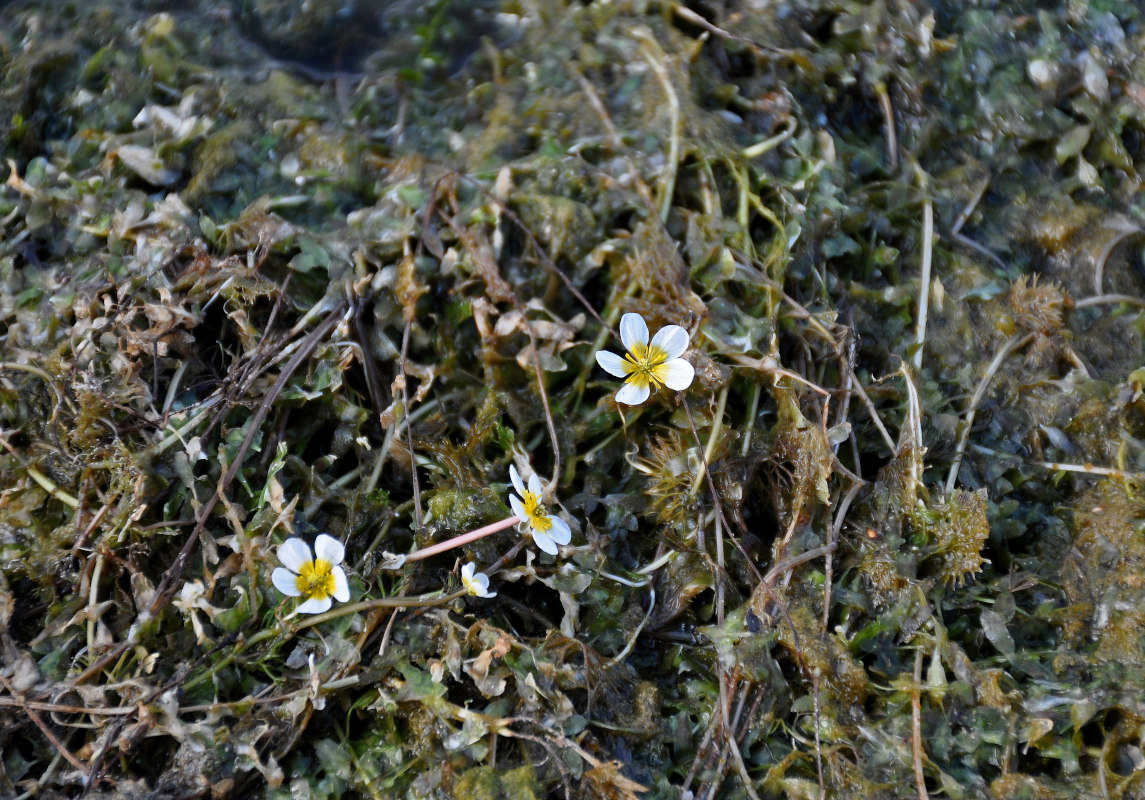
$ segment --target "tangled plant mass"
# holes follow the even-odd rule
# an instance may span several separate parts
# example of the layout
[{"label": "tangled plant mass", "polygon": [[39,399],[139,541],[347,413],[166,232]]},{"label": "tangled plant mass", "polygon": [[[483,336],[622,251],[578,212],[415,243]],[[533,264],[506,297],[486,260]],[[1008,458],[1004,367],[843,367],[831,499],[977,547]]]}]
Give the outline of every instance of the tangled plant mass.
[{"label": "tangled plant mass", "polygon": [[1145,740],[1141,495],[1145,480],[1144,274],[1137,266],[1145,140],[1145,3],[1047,1],[984,15],[954,3],[513,3],[355,3],[353,16],[324,14],[330,3],[170,4],[12,0],[0,9],[0,215],[0,798],[216,795],[271,800],[401,797],[935,797],[1135,797],[1145,776]]},{"label": "tangled plant mass", "polygon": [[689,336],[685,329],[677,325],[668,325],[660,329],[649,343],[649,330],[642,316],[635,313],[625,313],[620,322],[621,341],[628,352],[623,358],[609,351],[597,351],[596,358],[599,365],[611,374],[624,379],[625,383],[616,393],[616,402],[628,405],[639,405],[649,398],[652,387],[666,386],[679,392],[689,387],[694,377],[694,367],[681,357],[688,348]]},{"label": "tangled plant mass", "polygon": [[[684,328],[673,324],[662,327],[650,341],[648,327],[642,316],[635,313],[625,313],[620,322],[621,339],[628,352],[623,358],[606,350],[597,352],[596,361],[609,373],[626,380],[616,395],[617,402],[637,406],[649,397],[652,386],[665,386],[678,392],[687,389],[694,378],[694,367],[681,357],[688,348],[689,336]],[[323,613],[331,607],[333,598],[345,603],[350,598],[345,573],[339,565],[344,557],[344,546],[328,534],[320,534],[315,541],[315,557],[302,539],[290,538],[280,546],[278,553],[283,566],[275,569],[272,575],[273,584],[285,595],[306,598],[294,613]],[[539,549],[552,556],[559,555],[559,546],[571,543],[571,529],[565,521],[547,511],[543,501],[544,491],[540,480],[534,472],[525,483],[515,465],[509,465],[510,480],[514,490],[508,498],[514,516],[404,556],[388,554],[384,563],[392,569],[468,543],[514,524],[531,536]],[[463,565],[461,576],[463,585],[471,596],[494,597],[497,593],[488,591],[489,577],[475,571],[475,562]]]}]

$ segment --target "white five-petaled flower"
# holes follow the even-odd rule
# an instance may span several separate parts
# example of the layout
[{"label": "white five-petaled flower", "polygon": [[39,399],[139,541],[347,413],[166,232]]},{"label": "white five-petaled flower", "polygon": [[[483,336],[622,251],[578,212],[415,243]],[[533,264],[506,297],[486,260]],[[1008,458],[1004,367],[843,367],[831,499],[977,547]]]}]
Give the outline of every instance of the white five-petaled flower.
[{"label": "white five-petaled flower", "polygon": [[326,534],[320,534],[315,541],[313,558],[309,546],[300,538],[288,538],[278,549],[278,557],[283,566],[275,569],[272,574],[272,582],[279,591],[288,596],[304,598],[294,613],[315,614],[322,613],[330,609],[333,599],[343,602],[349,601],[350,594],[345,571],[339,566],[344,558],[344,545],[336,539]]},{"label": "white five-petaled flower", "polygon": [[558,555],[558,545],[568,544],[571,539],[571,530],[565,522],[554,515],[547,514],[541,500],[542,488],[539,478],[535,474],[530,477],[527,489],[514,465],[510,465],[510,477],[517,494],[510,493],[509,500],[513,512],[532,536],[535,543],[543,551],[551,555]]},{"label": "white five-petaled flower", "polygon": [[649,331],[644,319],[637,313],[625,313],[620,322],[621,341],[629,353],[622,357],[608,351],[596,352],[596,360],[601,367],[612,375],[625,379],[625,384],[616,393],[617,402],[629,405],[639,405],[649,397],[651,387],[664,385],[671,389],[681,391],[689,387],[694,377],[694,367],[681,357],[688,347],[689,335],[685,329],[677,325],[668,325],[660,329],[649,343]]},{"label": "white five-petaled flower", "polygon": [[489,577],[483,573],[475,571],[476,566],[474,562],[468,562],[462,566],[461,573],[461,580],[469,595],[478,597],[487,598],[494,597],[497,593],[488,591],[489,583]]}]

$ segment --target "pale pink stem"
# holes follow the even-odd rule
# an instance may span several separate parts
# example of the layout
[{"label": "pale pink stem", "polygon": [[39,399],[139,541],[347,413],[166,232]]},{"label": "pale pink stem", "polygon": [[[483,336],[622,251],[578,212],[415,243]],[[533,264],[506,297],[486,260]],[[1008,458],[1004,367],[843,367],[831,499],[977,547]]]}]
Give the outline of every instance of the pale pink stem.
[{"label": "pale pink stem", "polygon": [[516,516],[511,516],[502,520],[418,550],[406,556],[404,562],[421,560],[466,544],[515,525],[520,521]]}]

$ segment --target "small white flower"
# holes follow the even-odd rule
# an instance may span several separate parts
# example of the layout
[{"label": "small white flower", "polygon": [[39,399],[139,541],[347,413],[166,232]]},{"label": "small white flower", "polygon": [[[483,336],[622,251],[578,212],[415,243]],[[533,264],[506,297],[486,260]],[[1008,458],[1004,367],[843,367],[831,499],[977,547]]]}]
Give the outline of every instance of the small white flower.
[{"label": "small white flower", "polygon": [[225,610],[211,604],[206,598],[206,591],[203,582],[198,579],[185,583],[181,589],[179,598],[173,604],[190,618],[198,643],[203,644],[209,640],[196,611],[204,611],[212,621],[217,614]]},{"label": "small white flower", "polygon": [[497,593],[488,591],[489,583],[489,577],[483,573],[475,572],[476,566],[474,562],[469,562],[462,566],[461,573],[461,580],[469,595],[478,597],[487,598],[494,597]]},{"label": "small white flower", "polygon": [[512,484],[517,494],[509,493],[509,503],[514,513],[521,522],[522,527],[531,534],[536,545],[543,551],[554,556],[558,554],[558,545],[567,545],[571,539],[571,530],[565,522],[556,516],[547,514],[541,500],[542,487],[539,479],[535,474],[530,477],[527,490],[515,466],[510,465],[510,476]]},{"label": "small white flower", "polygon": [[649,397],[651,386],[664,386],[681,392],[689,387],[694,377],[694,367],[681,357],[688,347],[689,337],[685,329],[677,325],[669,325],[660,329],[649,343],[649,331],[644,319],[637,313],[625,313],[621,319],[620,330],[622,343],[629,352],[623,357],[608,351],[596,352],[596,360],[601,367],[612,375],[625,379],[625,384],[617,391],[616,401],[629,405],[639,405]]},{"label": "small white flower", "polygon": [[311,556],[311,549],[302,539],[290,537],[278,549],[278,557],[283,566],[275,569],[272,574],[272,582],[279,591],[288,596],[304,598],[304,602],[298,606],[295,613],[316,614],[329,610],[332,605],[332,598],[342,602],[349,601],[350,595],[345,571],[339,566],[344,558],[344,546],[336,539],[326,534],[320,534],[314,542],[315,557]]}]

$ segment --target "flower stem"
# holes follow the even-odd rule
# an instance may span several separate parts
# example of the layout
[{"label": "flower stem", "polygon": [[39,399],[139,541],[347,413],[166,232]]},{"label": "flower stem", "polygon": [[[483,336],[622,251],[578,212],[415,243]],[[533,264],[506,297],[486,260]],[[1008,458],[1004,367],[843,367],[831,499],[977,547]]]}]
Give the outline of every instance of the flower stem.
[{"label": "flower stem", "polygon": [[517,524],[520,520],[515,516],[511,516],[502,520],[418,550],[404,557],[404,563],[421,560],[466,544]]}]

